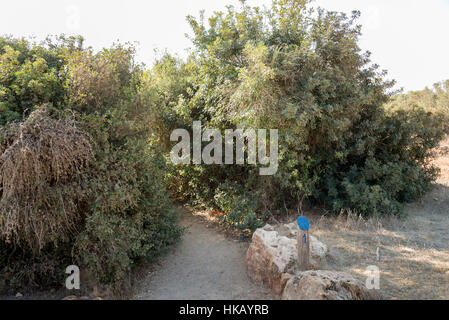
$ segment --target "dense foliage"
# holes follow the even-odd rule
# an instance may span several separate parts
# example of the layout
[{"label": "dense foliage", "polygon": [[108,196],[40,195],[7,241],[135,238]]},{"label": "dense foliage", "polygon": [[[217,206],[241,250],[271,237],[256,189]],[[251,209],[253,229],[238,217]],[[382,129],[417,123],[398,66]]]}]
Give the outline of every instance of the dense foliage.
[{"label": "dense foliage", "polygon": [[[354,209],[363,214],[402,214],[402,203],[415,199],[425,192],[436,175],[436,169],[429,164],[430,153],[442,137],[440,120],[422,110],[385,112],[383,106],[390,99],[393,82],[385,80],[386,73],[370,62],[369,53],[362,52],[357,44],[361,28],[356,23],[359,13],[355,12],[349,17],[341,13],[310,9],[307,0],[275,0],[271,8],[265,11],[247,6],[243,1],[240,11],[230,6],[226,12],[215,13],[206,23],[204,18],[188,17],[193,33],[194,52],[185,63],[166,54],[148,74],[148,86],[158,100],[153,109],[158,118],[159,139],[166,144],[167,133],[176,128],[191,128],[192,122],[201,120],[204,128],[254,128],[279,129],[279,171],[273,177],[259,177],[255,166],[175,166],[170,174],[171,188],[180,199],[189,200],[195,204],[221,209],[239,208],[238,213],[228,216],[236,226],[247,225],[245,218],[251,216],[249,227],[257,226],[253,219],[273,209],[298,207],[305,198],[322,204],[336,212],[346,209]],[[234,200],[235,204],[223,203],[225,197]],[[247,207],[255,201],[259,205]]]},{"label": "dense foliage", "polygon": [[[311,8],[308,0],[274,0],[270,9],[248,7],[243,0],[240,10],[230,6],[226,12],[216,12],[210,19],[187,17],[192,28],[194,49],[188,59],[182,60],[165,54],[149,71],[135,63],[133,46],[119,44],[97,52],[83,46],[82,38],[51,38],[41,44],[7,37],[0,38],[0,289],[18,286],[61,283],[66,265],[78,264],[98,281],[109,284],[124,278],[133,265],[158,255],[181,235],[167,190],[178,200],[218,210],[223,221],[241,230],[253,230],[261,226],[269,213],[300,208],[305,200],[334,212],[350,209],[366,215],[402,214],[403,203],[414,200],[428,190],[438,171],[431,165],[432,151],[443,137],[441,114],[447,112],[447,83],[425,91],[391,99],[393,83],[358,45],[361,29],[357,23],[358,11],[350,15]],[[179,128],[192,129],[193,121],[201,121],[203,129],[214,128],[221,130],[240,128],[279,129],[279,168],[274,176],[260,176],[258,165],[175,165],[168,160],[171,149],[170,133]]]},{"label": "dense foliage", "polygon": [[41,45],[7,38],[0,40],[2,57],[2,119],[6,124],[0,128],[0,282],[2,289],[23,285],[38,285],[62,283],[67,265],[75,264],[88,271],[91,277],[102,283],[110,284],[122,279],[133,265],[143,260],[153,259],[180,236],[181,230],[175,223],[176,215],[164,185],[165,161],[157,147],[147,144],[150,133],[147,95],[142,91],[142,68],[133,62],[134,49],[129,46],[117,45],[96,53],[83,47],[81,39],[65,39],[49,40]]},{"label": "dense foliage", "polygon": [[51,103],[56,106],[62,107],[65,99],[65,80],[67,75],[64,67],[66,63],[65,58],[73,52],[82,48],[83,39],[79,37],[48,39],[41,44],[31,43],[24,39],[16,39],[8,37],[0,37],[0,126],[10,121],[19,120],[28,115],[37,106],[46,103]]},{"label": "dense foliage", "polygon": [[425,88],[424,90],[416,91],[412,91],[408,93],[395,95],[386,105],[386,109],[391,110],[405,110],[407,111],[413,109],[420,108],[437,116],[442,118],[444,122],[446,132],[449,132],[449,80],[448,80],[434,84],[432,88]]}]

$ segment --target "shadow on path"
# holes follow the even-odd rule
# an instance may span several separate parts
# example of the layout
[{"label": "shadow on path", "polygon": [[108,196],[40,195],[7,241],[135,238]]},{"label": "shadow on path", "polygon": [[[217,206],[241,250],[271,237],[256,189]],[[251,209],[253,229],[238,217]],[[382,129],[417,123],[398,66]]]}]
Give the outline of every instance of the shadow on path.
[{"label": "shadow on path", "polygon": [[187,228],[182,240],[162,260],[156,270],[147,277],[140,286],[140,291],[135,295],[135,299],[144,300],[195,300],[239,300],[243,299],[252,300],[269,300],[278,298],[267,289],[260,285],[253,283],[246,274],[245,255],[249,244],[228,239],[222,234],[207,226],[200,218],[194,216],[186,210],[182,210],[183,217],[181,224]]}]

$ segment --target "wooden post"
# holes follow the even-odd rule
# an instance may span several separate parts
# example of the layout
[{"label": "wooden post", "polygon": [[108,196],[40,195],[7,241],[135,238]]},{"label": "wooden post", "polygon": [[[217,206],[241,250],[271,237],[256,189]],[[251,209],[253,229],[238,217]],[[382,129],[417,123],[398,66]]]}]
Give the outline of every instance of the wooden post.
[{"label": "wooden post", "polygon": [[308,220],[304,217],[298,217],[298,233],[297,238],[298,246],[297,244],[298,256],[298,266],[300,271],[306,271],[310,269],[310,251],[309,230],[310,226]]}]

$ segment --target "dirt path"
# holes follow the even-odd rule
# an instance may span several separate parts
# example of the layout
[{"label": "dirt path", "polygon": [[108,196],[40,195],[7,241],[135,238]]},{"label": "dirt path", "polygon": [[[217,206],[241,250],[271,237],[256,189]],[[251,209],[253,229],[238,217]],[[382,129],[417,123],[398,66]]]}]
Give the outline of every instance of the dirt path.
[{"label": "dirt path", "polygon": [[253,300],[268,300],[277,298],[269,290],[252,282],[246,274],[245,259],[246,251],[249,245],[247,242],[241,242],[230,239],[205,222],[199,217],[193,215],[187,211],[183,211],[182,225],[188,228],[180,243],[169,253],[163,258],[160,264],[141,284],[134,298],[142,300],[155,300],[166,299],[171,300],[186,299],[213,300],[217,299],[234,300],[248,299]]}]

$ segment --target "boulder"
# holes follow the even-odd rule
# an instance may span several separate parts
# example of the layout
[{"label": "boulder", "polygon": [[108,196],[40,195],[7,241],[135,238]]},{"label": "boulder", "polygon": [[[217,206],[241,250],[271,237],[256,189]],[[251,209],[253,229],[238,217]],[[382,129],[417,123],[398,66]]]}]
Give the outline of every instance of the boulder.
[{"label": "boulder", "polygon": [[82,296],[80,297],[73,295],[65,297],[61,300],[68,300],[72,301],[81,300],[104,300],[100,297],[96,297]]},{"label": "boulder", "polygon": [[376,291],[367,289],[363,283],[346,273],[320,270],[318,271],[308,271],[302,272],[298,275],[291,277],[287,282],[283,291],[282,296],[282,300],[375,300],[380,299],[380,295]]},{"label": "boulder", "polygon": [[[296,235],[298,231],[295,223],[277,226],[276,227],[269,225],[257,230],[253,235],[252,242],[246,254],[246,263],[248,275],[253,281],[266,284],[270,288],[277,294],[281,294],[287,282],[292,277],[299,272],[297,269],[297,244]],[[317,238],[311,235],[310,238],[311,264],[316,264],[327,255],[328,250],[326,245],[318,240]]]},{"label": "boulder", "polygon": [[[314,236],[310,233],[310,246],[311,256],[312,260],[317,260],[319,261],[326,257],[328,253],[328,247],[324,243],[320,241]],[[282,225],[279,226],[277,231],[281,237],[283,236],[296,240],[298,229],[296,222]]]}]

